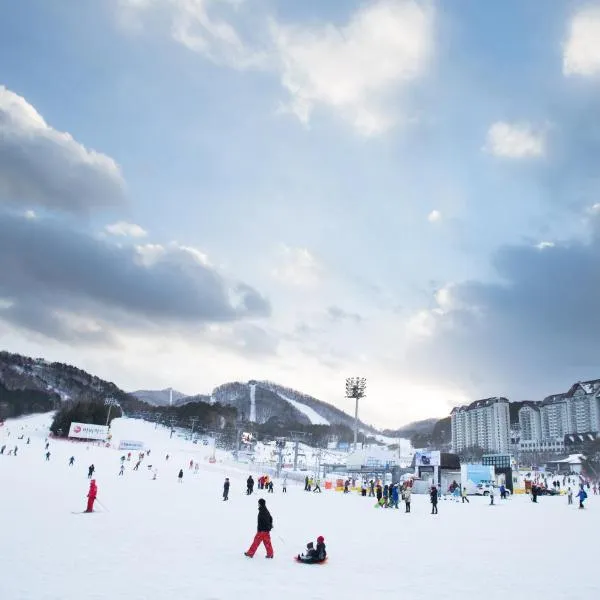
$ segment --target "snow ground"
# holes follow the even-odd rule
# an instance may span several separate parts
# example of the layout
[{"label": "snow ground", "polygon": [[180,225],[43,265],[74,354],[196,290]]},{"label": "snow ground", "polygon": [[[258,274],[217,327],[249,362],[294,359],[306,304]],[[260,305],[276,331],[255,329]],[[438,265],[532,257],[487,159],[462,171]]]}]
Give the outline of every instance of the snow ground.
[{"label": "snow ground", "polygon": [[[491,508],[485,498],[472,497],[470,505],[441,501],[438,516],[430,515],[426,496],[413,496],[413,513],[373,508],[373,499],[337,493],[310,494],[294,484],[284,496],[278,482],[273,495],[259,492],[248,498],[244,493],[246,473],[223,464],[210,465],[207,460],[213,448],[188,443],[151,424],[127,419],[114,421],[115,442],[121,437],[148,441],[152,450],[149,462],[160,467],[156,482],[144,465],[134,472],[129,462],[124,477],[118,477],[120,451],[64,441],[50,441],[51,461],[44,461],[44,439],[50,416],[42,415],[8,422],[0,431],[0,444],[10,443],[11,449],[20,430],[32,436],[29,447],[20,439],[18,457],[0,455],[0,599],[5,600],[189,600],[283,598],[290,600],[378,597],[387,594],[418,600],[514,599],[543,596],[545,600],[563,600],[598,597],[599,587],[596,574],[596,534],[600,525],[600,496],[591,496],[585,511],[567,506],[565,497],[541,497],[537,506],[521,495]],[[243,556],[256,530],[257,498],[265,497],[274,519],[273,543],[276,559],[267,561],[261,548],[252,560]],[[291,560],[309,540],[324,534],[330,558],[325,566],[300,566]],[[95,515],[71,514],[84,508],[88,486],[87,465],[95,463],[101,505]],[[226,473],[232,481],[229,503],[221,500],[222,482]],[[186,467],[192,458],[201,462],[198,476]],[[183,484],[176,483],[180,467],[185,471]],[[76,456],[76,467],[69,468],[67,462],[70,455]]]},{"label": "snow ground", "polygon": [[279,397],[286,401],[299,411],[305,415],[310,420],[312,425],[330,425],[330,422],[310,407],[292,399],[278,392]]}]

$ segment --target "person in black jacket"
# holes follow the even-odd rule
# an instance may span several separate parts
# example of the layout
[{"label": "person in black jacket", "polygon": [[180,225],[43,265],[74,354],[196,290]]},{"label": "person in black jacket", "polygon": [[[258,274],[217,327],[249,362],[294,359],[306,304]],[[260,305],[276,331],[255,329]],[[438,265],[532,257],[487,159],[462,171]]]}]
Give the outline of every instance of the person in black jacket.
[{"label": "person in black jacket", "polygon": [[438,501],[438,490],[436,486],[435,485],[431,488],[430,495],[430,499],[432,506],[432,510],[431,514],[438,514],[438,507],[437,509]]},{"label": "person in black jacket", "polygon": [[252,558],[261,543],[264,543],[266,551],[266,558],[273,558],[273,550],[270,536],[270,532],[273,528],[273,520],[271,515],[266,506],[266,501],[262,498],[258,500],[258,513],[257,532],[251,545],[247,552],[243,553],[248,557]]},{"label": "person in black jacket", "polygon": [[226,478],[224,483],[223,490],[223,500],[226,501],[228,500],[228,496],[230,485],[230,483],[229,478]]},{"label": "person in black jacket", "polygon": [[251,475],[250,475],[247,480],[247,495],[251,495],[253,493],[254,481]]}]

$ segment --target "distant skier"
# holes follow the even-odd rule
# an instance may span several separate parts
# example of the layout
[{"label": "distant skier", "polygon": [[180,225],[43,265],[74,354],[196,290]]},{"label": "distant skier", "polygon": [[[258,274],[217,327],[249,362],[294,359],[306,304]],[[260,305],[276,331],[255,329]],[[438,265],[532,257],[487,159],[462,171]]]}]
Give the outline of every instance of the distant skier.
[{"label": "distant skier", "polygon": [[18,446],[15,446],[14,451],[14,456],[17,456],[18,448]]},{"label": "distant skier", "polygon": [[432,514],[438,514],[438,491],[437,486],[433,485],[430,492],[430,500],[432,507],[431,515]]},{"label": "distant skier", "polygon": [[139,465],[140,467],[141,462],[142,461],[138,460],[135,465],[133,469],[135,471],[139,470]]},{"label": "distant skier", "polygon": [[[46,461],[49,461],[50,459],[51,454],[48,450],[48,452],[46,452],[45,457],[46,457]],[[16,449],[15,451],[15,456],[16,454]]]},{"label": "distant skier", "polygon": [[309,491],[309,478],[307,475],[305,478],[305,486],[304,491]]},{"label": "distant skier", "polygon": [[287,474],[285,474],[283,479],[282,490],[283,493],[287,493]]},{"label": "distant skier", "polygon": [[94,503],[96,499],[97,495],[97,487],[95,479],[91,479],[90,486],[87,496],[88,499],[87,504],[87,509],[83,512],[89,513],[93,512]]},{"label": "distant skier", "polygon": [[572,505],[573,503],[573,491],[571,487],[568,487],[567,495],[568,497],[568,505]]},{"label": "distant skier", "polygon": [[3,444],[1,448],[0,449],[0,455],[4,454],[4,452],[6,448],[6,443],[4,446]]},{"label": "distant skier", "polygon": [[88,469],[88,479],[92,479],[93,474],[95,470],[95,468],[94,464],[91,464]]},{"label": "distant skier", "polygon": [[274,493],[274,484],[272,480],[270,480],[267,485],[268,489],[268,493]]},{"label": "distant skier", "polygon": [[226,501],[228,500],[228,496],[229,492],[230,484],[229,478],[226,478],[223,487],[223,500]]},{"label": "distant skier", "polygon": [[194,465],[194,463],[193,458],[191,461],[190,459],[189,466],[189,470],[192,470]]},{"label": "distant skier", "polygon": [[251,559],[262,542],[265,546],[266,552],[266,558],[273,559],[273,550],[270,536],[270,532],[273,528],[273,520],[271,515],[266,506],[266,501],[262,498],[258,500],[258,513],[257,532],[249,549],[244,554]]},{"label": "distant skier", "polygon": [[28,436],[26,444],[29,445],[30,445],[30,439]]},{"label": "distant skier", "polygon": [[178,476],[178,483],[182,483],[183,479],[183,475],[184,475],[183,469],[180,469]]},{"label": "distant skier", "polygon": [[45,445],[45,449],[47,450],[49,449],[49,445],[50,445],[48,441]]},{"label": "distant skier", "polygon": [[587,498],[587,493],[585,490],[583,485],[581,485],[578,493],[577,496],[579,499],[579,508],[582,509],[584,508],[584,503]]},{"label": "distant skier", "polygon": [[320,483],[320,479],[317,478],[315,481],[315,486],[313,492],[317,492],[321,493]]},{"label": "distant skier", "polygon": [[119,474],[119,476],[123,476],[124,474],[124,466],[125,465],[121,464]]},{"label": "distant skier", "polygon": [[247,480],[247,495],[251,495],[253,492],[254,485],[254,481],[251,475],[250,475]]},{"label": "distant skier", "polygon": [[412,492],[410,487],[407,487],[404,492],[403,495],[405,503],[405,512],[410,514],[411,510],[411,498]]},{"label": "distant skier", "polygon": [[73,466],[75,461],[75,457],[73,456],[71,456],[69,460],[69,466]]}]

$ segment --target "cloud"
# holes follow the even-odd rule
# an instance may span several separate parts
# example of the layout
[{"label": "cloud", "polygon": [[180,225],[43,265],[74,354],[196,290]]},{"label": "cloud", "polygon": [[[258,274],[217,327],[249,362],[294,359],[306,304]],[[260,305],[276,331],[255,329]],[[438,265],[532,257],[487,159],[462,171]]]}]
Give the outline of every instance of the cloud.
[{"label": "cloud", "polygon": [[216,271],[202,262],[197,254],[188,248],[175,245],[153,247],[153,253],[143,246],[116,246],[51,220],[26,218],[0,213],[0,297],[11,303],[0,314],[5,319],[24,327],[40,331],[51,337],[57,335],[68,324],[65,315],[76,315],[85,326],[82,330],[93,333],[97,329],[89,325],[100,322],[117,324],[122,328],[179,325],[200,326],[210,323],[224,323],[269,316],[270,303],[252,287],[242,282],[228,281]]},{"label": "cloud", "polygon": [[0,204],[5,203],[35,205],[77,213],[86,212],[93,208],[114,206],[122,203],[124,183],[118,166],[113,159],[101,153],[86,148],[67,133],[55,130],[45,122],[42,116],[24,98],[0,85]]},{"label": "cloud", "polygon": [[147,236],[147,232],[140,226],[136,224],[133,224],[122,221],[117,222],[106,226],[105,231],[111,235],[138,238]]},{"label": "cloud", "polygon": [[556,247],[554,242],[546,241],[542,241],[537,244],[536,245],[535,247],[541,250],[548,248]]},{"label": "cloud", "polygon": [[484,146],[484,150],[498,157],[519,159],[524,158],[541,157],[545,152],[545,140],[543,134],[534,130],[531,125],[524,123],[516,123],[496,122],[490,126],[487,135],[486,145]]},{"label": "cloud", "polygon": [[429,213],[427,218],[429,222],[433,223],[441,221],[442,217],[441,211],[437,210],[433,210]]},{"label": "cloud", "polygon": [[281,63],[282,84],[291,97],[289,110],[306,124],[316,106],[324,106],[338,113],[363,134],[370,135],[381,133],[393,125],[397,118],[388,101],[390,94],[422,76],[432,53],[433,39],[433,12],[429,3],[418,3],[411,0],[383,0],[363,6],[354,14],[346,25],[338,27],[331,24],[313,27],[287,26],[273,23],[271,28],[277,54]]},{"label": "cloud", "polygon": [[337,306],[330,306],[327,310],[328,317],[331,321],[338,322],[348,321],[353,322],[357,324],[363,322],[363,317],[357,313],[348,312],[341,308]]},{"label": "cloud", "polygon": [[495,282],[469,281],[454,284],[438,295],[433,309],[421,311],[414,317],[415,325],[420,325],[419,336],[414,336],[408,352],[408,368],[411,373],[447,384],[454,384],[479,395],[508,394],[522,398],[554,388],[558,390],[565,388],[574,380],[597,376],[597,341],[600,335],[600,320],[597,315],[600,304],[600,222],[597,218],[592,224],[592,233],[590,242],[575,241],[539,247],[528,245],[504,246],[494,256]]},{"label": "cloud", "polygon": [[565,76],[592,76],[600,73],[600,6],[589,6],[577,12],[571,20],[566,40],[563,46],[563,72]]},{"label": "cloud", "polygon": [[297,286],[312,286],[318,283],[320,279],[322,268],[316,258],[305,248],[297,248],[281,245],[279,263],[272,271],[273,277],[288,285]]}]

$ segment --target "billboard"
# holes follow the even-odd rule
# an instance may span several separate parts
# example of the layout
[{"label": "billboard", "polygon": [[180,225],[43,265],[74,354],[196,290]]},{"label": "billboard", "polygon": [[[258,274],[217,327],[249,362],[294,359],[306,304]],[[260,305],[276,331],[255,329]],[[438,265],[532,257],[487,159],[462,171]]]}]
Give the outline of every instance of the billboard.
[{"label": "billboard", "polygon": [[140,441],[125,440],[121,440],[118,449],[121,450],[136,451],[144,449],[144,443]]},{"label": "billboard", "polygon": [[426,466],[440,466],[441,456],[439,451],[431,451],[419,450],[415,452],[415,467]]},{"label": "billboard", "polygon": [[475,464],[463,464],[461,467],[461,484],[467,488],[468,492],[473,493],[478,484],[493,481],[495,480],[495,468],[489,465]]},{"label": "billboard", "polygon": [[73,422],[72,421],[69,432],[69,437],[82,439],[105,440],[108,434],[109,426]]}]

